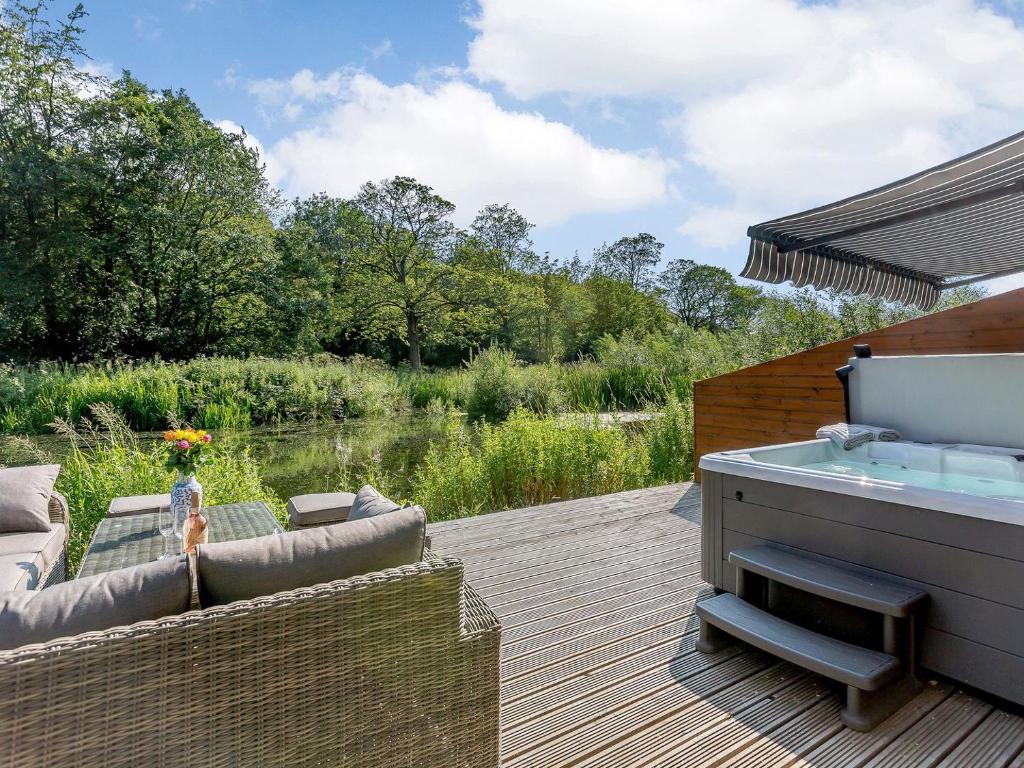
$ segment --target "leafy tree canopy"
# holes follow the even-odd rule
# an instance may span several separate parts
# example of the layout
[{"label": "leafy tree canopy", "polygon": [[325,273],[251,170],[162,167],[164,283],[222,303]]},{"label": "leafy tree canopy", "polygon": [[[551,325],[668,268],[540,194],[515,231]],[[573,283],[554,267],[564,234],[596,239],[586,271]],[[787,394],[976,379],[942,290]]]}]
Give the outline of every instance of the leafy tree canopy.
[{"label": "leafy tree canopy", "polygon": [[[0,286],[0,360],[179,359],[203,355],[365,354],[408,365],[457,364],[482,347],[499,344],[526,361],[567,360],[608,350],[615,340],[670,335],[687,340],[693,371],[714,370],[730,346],[745,359],[764,359],[915,316],[918,312],[873,300],[799,291],[776,293],[745,286],[721,268],[675,257],[659,272],[665,246],[648,232],[625,236],[596,250],[591,261],[538,254],[531,239],[533,223],[507,203],[495,202],[479,211],[464,232],[453,223],[454,205],[423,182],[402,175],[366,183],[350,200],[319,194],[284,205],[266,179],[261,159],[241,135],[225,133],[208,121],[184,91],[154,90],[125,71],[114,81],[88,74],[77,65],[86,55],[80,42],[86,12],[78,5],[64,19],[51,19],[44,4],[3,3],[0,11]],[[980,298],[979,288],[966,288],[944,295],[942,307]]]},{"label": "leafy tree canopy", "polygon": [[635,290],[649,290],[653,284],[654,269],[659,262],[664,245],[649,233],[640,233],[634,236],[621,238],[610,245],[604,245],[594,252],[594,268],[598,273],[625,283]]}]

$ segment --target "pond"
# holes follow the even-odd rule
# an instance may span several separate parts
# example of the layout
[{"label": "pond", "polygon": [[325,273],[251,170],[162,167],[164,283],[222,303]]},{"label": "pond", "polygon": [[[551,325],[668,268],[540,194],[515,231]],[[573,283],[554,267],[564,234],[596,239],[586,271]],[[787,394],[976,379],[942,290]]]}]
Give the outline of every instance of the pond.
[{"label": "pond", "polygon": [[[360,418],[337,423],[301,424],[233,432],[219,430],[216,434],[219,443],[248,448],[260,465],[264,482],[284,500],[296,495],[339,490],[356,490],[360,477],[387,477],[387,486],[399,499],[413,496],[412,478],[433,440],[443,437],[447,424],[445,419],[419,414],[410,414],[385,418]],[[53,461],[60,462],[70,450],[68,439],[55,435],[41,435],[30,438]],[[39,462],[8,438],[0,437],[0,465],[15,465]],[[654,414],[635,412],[615,414],[599,414],[601,421],[610,425],[616,423],[628,430],[635,429]],[[160,433],[145,433],[139,436],[144,445],[161,439]],[[580,414],[567,414],[563,418],[591,418]]]},{"label": "pond", "polygon": [[[444,420],[418,415],[409,415],[383,419],[360,419],[332,424],[294,425],[276,429],[262,429],[240,432],[217,432],[221,442],[246,446],[261,465],[264,480],[282,499],[301,494],[343,489],[351,484],[350,477],[371,467],[378,476],[382,474],[394,479],[390,487],[401,489],[403,495],[411,494],[411,476],[424,456],[431,440],[442,436],[446,427]],[[58,463],[70,450],[67,439],[54,435],[33,436],[32,440]],[[31,463],[30,457],[4,438],[0,438],[0,463],[13,465]],[[144,442],[159,440],[160,436],[156,433],[140,435]]]},{"label": "pond", "polygon": [[305,429],[267,430],[225,436],[225,440],[244,442],[261,464],[264,481],[284,499],[297,495],[343,489],[355,491],[346,482],[351,476],[373,466],[374,473],[394,479],[388,486],[400,489],[403,496],[410,495],[412,475],[425,455],[431,440],[442,437],[447,426],[443,420],[414,416],[384,419],[362,419]]}]

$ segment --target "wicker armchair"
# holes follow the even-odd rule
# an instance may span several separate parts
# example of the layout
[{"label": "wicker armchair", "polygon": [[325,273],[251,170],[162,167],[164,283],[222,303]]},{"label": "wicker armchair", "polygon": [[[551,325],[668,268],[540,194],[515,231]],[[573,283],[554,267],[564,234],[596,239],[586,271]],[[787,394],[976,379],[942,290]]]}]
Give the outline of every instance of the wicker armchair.
[{"label": "wicker armchair", "polygon": [[12,768],[43,766],[190,766],[216,767],[301,766],[483,768],[498,765],[499,649],[500,628],[495,616],[465,582],[459,560],[428,555],[421,563],[312,587],[0,653],[0,764]]}]

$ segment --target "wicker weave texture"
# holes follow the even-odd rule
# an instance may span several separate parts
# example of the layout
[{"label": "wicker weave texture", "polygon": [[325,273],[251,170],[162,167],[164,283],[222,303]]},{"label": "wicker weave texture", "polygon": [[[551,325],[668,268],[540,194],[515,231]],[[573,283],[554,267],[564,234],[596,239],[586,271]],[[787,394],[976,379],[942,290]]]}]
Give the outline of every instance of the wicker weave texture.
[{"label": "wicker weave texture", "polygon": [[50,566],[48,570],[40,576],[36,589],[42,589],[66,581],[68,577],[68,546],[70,534],[70,518],[68,505],[66,499],[58,492],[54,491],[51,495],[48,507],[48,511],[50,522],[64,525],[65,536],[62,551]]},{"label": "wicker weave texture", "polygon": [[289,766],[487,768],[498,765],[499,625],[492,612],[464,583],[461,561],[430,556],[425,562],[309,588],[0,653],[0,765],[18,768],[42,766],[132,768],[137,766],[230,767]]}]

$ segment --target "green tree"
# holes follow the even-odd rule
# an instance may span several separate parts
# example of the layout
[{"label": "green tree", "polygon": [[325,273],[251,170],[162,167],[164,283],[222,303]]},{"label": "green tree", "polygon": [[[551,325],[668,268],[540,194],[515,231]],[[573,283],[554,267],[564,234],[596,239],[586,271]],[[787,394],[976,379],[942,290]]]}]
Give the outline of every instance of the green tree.
[{"label": "green tree", "polygon": [[[840,325],[842,338],[867,332],[917,318],[929,314],[915,307],[888,302],[880,298],[861,295],[857,296],[829,293],[825,295],[830,302]],[[977,301],[988,295],[987,289],[977,285],[966,285],[942,293],[939,301],[930,312],[937,312]]]},{"label": "green tree", "polygon": [[492,267],[501,274],[531,272],[537,267],[539,260],[533,249],[530,232],[535,227],[523,215],[507,204],[491,204],[482,209],[475,217],[470,227],[470,235],[482,253],[486,254]]},{"label": "green tree", "polygon": [[731,329],[739,326],[754,312],[760,292],[756,289],[740,286],[728,271],[715,266],[699,264],[687,259],[671,261],[659,278],[667,305],[681,321],[693,328],[715,331]]},{"label": "green tree", "polygon": [[67,254],[75,249],[84,235],[71,198],[78,170],[78,157],[89,140],[84,123],[85,102],[81,95],[95,83],[74,64],[85,55],[79,41],[84,10],[78,4],[63,21],[53,24],[46,18],[46,4],[27,6],[17,3],[0,4],[0,211],[0,302],[0,347],[9,354],[51,356],[64,352],[77,342],[77,325],[73,306],[76,290],[64,280]]},{"label": "green tree", "polygon": [[610,278],[621,281],[638,291],[649,291],[653,285],[653,270],[660,260],[664,244],[658,241],[652,234],[640,233],[634,236],[621,238],[610,245],[604,245],[594,252],[594,267],[596,272]]},{"label": "green tree", "polygon": [[78,203],[92,235],[87,248],[76,256],[76,282],[82,286],[79,315],[96,334],[87,345],[95,350],[104,338],[112,350],[135,357],[189,357],[208,350],[235,353],[257,351],[266,341],[269,294],[278,267],[269,213],[276,205],[276,195],[266,182],[257,153],[245,145],[244,136],[224,133],[205,119],[183,91],[155,93],[127,73],[111,87],[110,94],[91,103],[89,171],[78,190]]},{"label": "green tree", "polygon": [[840,339],[843,334],[838,318],[824,299],[810,289],[803,289],[784,294],[769,292],[764,294],[757,312],[750,321],[748,330],[753,346],[751,362],[766,361]]},{"label": "green tree", "polygon": [[52,26],[45,17],[45,6],[5,6],[0,25],[0,210],[0,279],[15,290],[0,291],[0,348],[6,356],[84,360],[95,356],[184,357],[204,352],[247,353],[267,346],[268,297],[277,269],[270,212],[276,201],[255,151],[247,147],[243,136],[225,134],[203,118],[196,106],[182,91],[155,93],[127,73],[115,83],[81,73],[74,61],[85,54],[78,42],[82,9],[76,6],[66,21]]},{"label": "green tree", "polygon": [[460,238],[457,264],[475,273],[472,287],[477,309],[476,314],[482,322],[480,330],[491,342],[512,350],[525,359],[539,359],[532,327],[532,316],[542,310],[542,296],[533,278],[541,262],[535,253],[529,235],[534,225],[511,206],[492,204],[481,210],[474,219],[467,236]]},{"label": "green tree", "polygon": [[347,235],[359,225],[359,214],[350,202],[318,193],[308,199],[295,199],[277,229],[275,244],[280,263],[274,295],[274,309],[278,322],[279,342],[286,350],[312,352],[325,348],[335,352],[347,352],[347,336],[352,327],[352,298],[347,290],[350,267]]},{"label": "green tree", "polygon": [[617,338],[628,332],[640,337],[665,330],[671,325],[671,318],[665,307],[656,297],[636,290],[626,283],[597,273],[579,283],[569,282],[561,288],[559,304],[555,314],[564,359],[571,359],[583,354],[592,354],[598,341],[605,336]]},{"label": "green tree", "polygon": [[406,344],[410,366],[418,370],[422,364],[422,347],[425,341],[442,340],[450,311],[461,304],[452,263],[456,231],[450,219],[455,206],[412,178],[397,176],[392,179],[364,184],[352,204],[362,216],[350,232],[350,250],[352,290],[355,321],[372,337],[397,336]]}]

